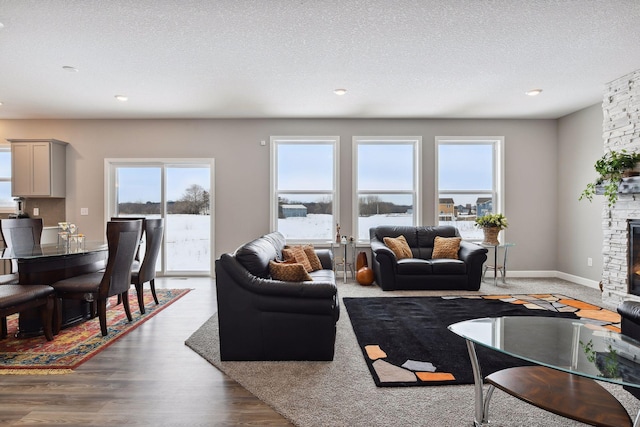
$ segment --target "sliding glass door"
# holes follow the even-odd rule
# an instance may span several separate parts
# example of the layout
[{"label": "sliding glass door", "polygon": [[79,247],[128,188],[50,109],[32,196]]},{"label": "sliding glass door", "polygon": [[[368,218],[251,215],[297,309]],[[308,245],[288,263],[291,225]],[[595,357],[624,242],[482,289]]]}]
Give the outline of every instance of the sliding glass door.
[{"label": "sliding glass door", "polygon": [[173,159],[169,160],[115,159],[108,159],[108,217],[165,217],[165,230],[162,249],[157,269],[162,275],[210,275],[212,262],[212,202],[211,196],[213,160],[207,159]]}]

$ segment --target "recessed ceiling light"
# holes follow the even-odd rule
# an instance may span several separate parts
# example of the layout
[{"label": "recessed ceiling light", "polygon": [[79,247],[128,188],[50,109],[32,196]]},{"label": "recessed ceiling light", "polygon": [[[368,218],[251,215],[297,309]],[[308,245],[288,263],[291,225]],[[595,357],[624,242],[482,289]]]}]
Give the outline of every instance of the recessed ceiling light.
[{"label": "recessed ceiling light", "polygon": [[533,89],[526,92],[525,93],[526,95],[531,96],[535,96],[539,95],[542,91],[542,89]]},{"label": "recessed ceiling light", "polygon": [[0,101],[0,106],[4,105],[2,104],[4,103]]},{"label": "recessed ceiling light", "polygon": [[339,89],[335,89],[334,92],[335,94],[341,96],[345,94],[346,94],[347,90],[343,88],[337,88]]},{"label": "recessed ceiling light", "polygon": [[68,72],[77,72],[80,71],[76,68],[72,66],[63,66],[62,69]]},{"label": "recessed ceiling light", "polygon": [[115,98],[119,101],[124,102],[128,101],[128,97],[125,95],[115,95]]}]

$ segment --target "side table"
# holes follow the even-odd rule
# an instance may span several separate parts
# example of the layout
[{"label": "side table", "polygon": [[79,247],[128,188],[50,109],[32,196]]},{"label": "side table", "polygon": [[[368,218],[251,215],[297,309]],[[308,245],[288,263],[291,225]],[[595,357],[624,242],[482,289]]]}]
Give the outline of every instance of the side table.
[{"label": "side table", "polygon": [[332,241],[331,248],[334,253],[336,248],[342,249],[341,251],[341,257],[335,257],[334,266],[334,272],[338,273],[339,269],[337,268],[340,266],[342,270],[344,283],[347,283],[347,270],[350,270],[352,278],[355,279],[355,267],[356,245],[355,239],[354,241],[350,241],[337,243]]},{"label": "side table", "polygon": [[[484,247],[489,249],[493,249],[494,260],[493,261],[493,265],[485,263],[482,276],[482,280],[484,280],[487,270],[493,270],[494,274],[494,285],[497,285],[497,277],[498,271],[500,271],[503,283],[506,283],[507,263],[508,248],[515,246],[515,243],[503,243],[496,245],[492,245],[484,243],[479,244]],[[504,256],[502,264],[498,264],[498,254],[500,248],[504,248]]]}]

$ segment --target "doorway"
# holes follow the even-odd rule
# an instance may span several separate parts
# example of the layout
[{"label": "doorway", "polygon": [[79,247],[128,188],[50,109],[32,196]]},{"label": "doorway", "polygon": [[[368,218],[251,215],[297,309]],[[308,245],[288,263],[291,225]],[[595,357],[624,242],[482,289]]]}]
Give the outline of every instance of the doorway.
[{"label": "doorway", "polygon": [[211,192],[213,185],[213,159],[107,159],[108,182],[107,201],[107,217],[141,217],[156,218],[161,217],[165,219],[165,230],[162,247],[156,269],[159,275],[211,275],[213,247],[213,200]]}]

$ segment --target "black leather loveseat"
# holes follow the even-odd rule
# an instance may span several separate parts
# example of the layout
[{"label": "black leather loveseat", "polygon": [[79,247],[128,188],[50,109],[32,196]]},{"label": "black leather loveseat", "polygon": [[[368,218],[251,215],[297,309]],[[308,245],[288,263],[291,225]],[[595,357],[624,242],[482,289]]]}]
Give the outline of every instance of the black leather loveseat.
[{"label": "black leather loveseat", "polygon": [[315,250],[323,268],[309,273],[313,281],[287,282],[271,279],[269,265],[270,260],[282,259],[282,250],[286,244],[282,233],[274,232],[243,245],[232,254],[223,254],[215,263],[221,360],[251,361],[266,360],[333,360],[337,321],[339,317],[339,301],[333,268],[333,257],[331,250]]},{"label": "black leather loveseat", "polygon": [[[458,230],[452,226],[378,226],[370,229],[370,240],[372,255],[372,268],[374,272],[376,283],[384,290],[445,290],[449,289],[470,290],[479,290],[482,277],[482,267],[487,258],[487,249],[473,243],[462,240],[457,255],[459,259],[432,259],[435,237],[460,237]],[[412,258],[398,259],[394,253],[384,242],[384,237],[396,238],[403,235],[412,253]]]}]

